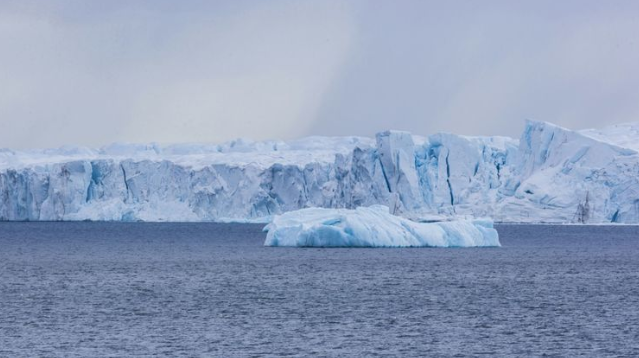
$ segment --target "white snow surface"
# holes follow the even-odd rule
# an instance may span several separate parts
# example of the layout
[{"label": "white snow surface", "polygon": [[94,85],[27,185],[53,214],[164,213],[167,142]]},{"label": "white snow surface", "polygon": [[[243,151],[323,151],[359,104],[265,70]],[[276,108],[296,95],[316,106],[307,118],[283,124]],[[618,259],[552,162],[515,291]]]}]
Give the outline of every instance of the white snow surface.
[{"label": "white snow surface", "polygon": [[481,247],[500,246],[498,235],[491,220],[461,220],[448,222],[420,223],[390,214],[387,206],[375,205],[370,207],[359,207],[353,210],[343,209],[308,208],[285,213],[276,217],[263,230],[268,232],[264,245],[269,246],[308,247]]},{"label": "white snow surface", "polygon": [[38,167],[75,161],[94,161],[98,160],[167,161],[196,170],[209,166],[218,164],[238,166],[252,165],[261,168],[267,168],[275,164],[290,165],[304,165],[308,163],[318,163],[333,162],[336,154],[340,153],[345,155],[352,151],[354,147],[373,147],[374,140],[363,137],[308,137],[288,142],[276,141],[256,142],[241,138],[221,145],[189,143],[162,146],[156,143],[145,144],[125,143],[115,143],[96,149],[83,147],[65,146],[53,149],[39,149],[23,151],[16,151],[5,148],[0,150],[0,171]]},{"label": "white snow surface", "polygon": [[0,148],[0,220],[224,221],[247,222],[267,222],[276,215],[309,207],[354,209],[361,206],[384,205],[394,214],[418,221],[429,218],[444,220],[472,217],[491,217],[497,222],[572,223],[639,223],[639,124],[624,124],[597,130],[573,131],[547,122],[527,122],[520,139],[501,137],[472,137],[443,133],[423,137],[400,131],[380,132],[373,138],[351,137],[310,137],[297,140],[256,142],[240,139],[224,144],[114,144],[98,149],[69,146],[53,149],[21,151]]},{"label": "white snow surface", "polygon": [[580,131],[580,133],[584,135],[600,141],[607,142],[618,146],[635,150],[635,151],[639,151],[639,123],[622,123],[605,127],[601,129],[589,129]]}]

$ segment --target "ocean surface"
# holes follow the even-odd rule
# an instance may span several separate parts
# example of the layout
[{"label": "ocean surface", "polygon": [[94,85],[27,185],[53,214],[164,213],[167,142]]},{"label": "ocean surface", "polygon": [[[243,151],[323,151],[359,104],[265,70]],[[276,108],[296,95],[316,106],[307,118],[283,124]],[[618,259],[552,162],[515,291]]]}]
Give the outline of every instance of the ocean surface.
[{"label": "ocean surface", "polygon": [[461,249],[367,249],[275,248],[263,247],[262,225],[233,224],[75,223],[0,223],[0,357],[115,357],[148,356],[194,357],[323,356],[331,357],[420,356],[639,356],[639,227],[626,226],[553,226],[497,225],[503,248]]}]

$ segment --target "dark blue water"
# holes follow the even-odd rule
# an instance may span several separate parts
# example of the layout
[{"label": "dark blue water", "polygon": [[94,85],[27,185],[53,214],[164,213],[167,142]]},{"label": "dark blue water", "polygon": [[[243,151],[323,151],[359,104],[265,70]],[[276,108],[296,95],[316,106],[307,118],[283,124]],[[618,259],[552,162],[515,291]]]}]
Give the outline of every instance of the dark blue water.
[{"label": "dark blue water", "polygon": [[176,356],[405,356],[541,356],[639,356],[639,227],[544,226],[498,226],[503,248],[479,249],[321,249],[265,248],[260,225],[111,223],[0,223],[0,356],[13,357]]}]

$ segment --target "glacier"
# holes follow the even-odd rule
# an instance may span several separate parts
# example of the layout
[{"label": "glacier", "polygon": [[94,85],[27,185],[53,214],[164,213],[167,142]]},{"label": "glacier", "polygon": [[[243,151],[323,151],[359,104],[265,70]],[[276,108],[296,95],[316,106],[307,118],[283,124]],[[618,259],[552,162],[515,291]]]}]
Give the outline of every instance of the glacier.
[{"label": "glacier", "polygon": [[263,229],[268,233],[263,245],[268,246],[305,247],[491,247],[500,246],[498,235],[491,220],[460,220],[448,222],[420,223],[390,214],[388,206],[374,205],[369,207],[359,207],[355,209],[341,209],[309,208],[292,211],[277,216]]},{"label": "glacier", "polygon": [[386,205],[392,214],[416,221],[448,220],[490,216],[497,222],[551,223],[639,223],[639,183],[638,124],[628,124],[593,130],[574,131],[546,122],[527,121],[520,139],[501,137],[474,137],[443,133],[422,137],[399,131],[384,131],[373,137],[311,137],[288,141],[255,141],[240,139],[222,144],[176,144],[172,145],[115,143],[98,149],[73,146],[40,150],[0,149],[0,221],[66,220],[267,222],[276,215],[311,207],[351,209],[376,205]]}]

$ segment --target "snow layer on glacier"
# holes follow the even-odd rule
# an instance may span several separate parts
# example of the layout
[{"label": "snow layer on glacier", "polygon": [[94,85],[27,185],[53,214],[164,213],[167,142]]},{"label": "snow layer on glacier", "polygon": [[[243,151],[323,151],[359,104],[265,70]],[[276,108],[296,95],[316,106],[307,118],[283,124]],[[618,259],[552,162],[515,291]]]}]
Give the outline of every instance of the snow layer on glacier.
[{"label": "snow layer on glacier", "polygon": [[342,209],[309,208],[288,212],[276,217],[263,229],[267,232],[265,246],[328,247],[481,247],[500,246],[498,234],[492,225],[492,220],[466,220],[431,223],[418,223],[389,213],[389,207],[376,205],[369,207],[359,207],[353,210]]},{"label": "snow layer on glacier", "polygon": [[632,149],[639,152],[639,123],[622,123],[605,127],[601,129],[588,129],[579,131],[579,133],[596,140],[606,142],[622,147]]},{"label": "snow layer on glacier", "polygon": [[98,149],[70,146],[51,149],[38,149],[18,151],[0,147],[0,170],[30,168],[81,160],[88,161],[103,160],[160,161],[165,160],[194,169],[199,169],[213,165],[253,166],[261,168],[267,168],[275,164],[288,165],[305,165],[311,163],[324,163],[333,162],[336,154],[348,155],[355,147],[372,148],[376,142],[370,138],[352,136],[344,137],[326,137],[312,136],[287,142],[279,141],[262,141],[258,142],[242,138],[221,144],[200,144],[196,143],[174,144],[162,146],[156,143],[143,144],[127,143],[114,143]]}]

